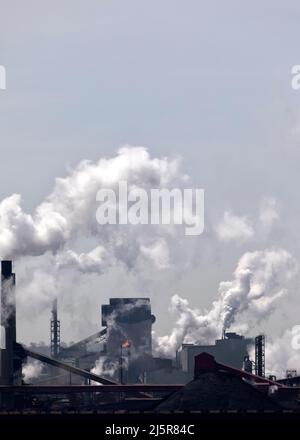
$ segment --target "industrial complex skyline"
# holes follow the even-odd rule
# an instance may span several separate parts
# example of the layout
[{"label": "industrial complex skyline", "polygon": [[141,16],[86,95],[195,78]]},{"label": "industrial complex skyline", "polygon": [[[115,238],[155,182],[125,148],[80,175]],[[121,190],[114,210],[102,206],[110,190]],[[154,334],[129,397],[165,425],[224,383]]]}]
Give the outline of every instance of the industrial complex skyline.
[{"label": "industrial complex skyline", "polygon": [[[5,2],[0,19],[1,38],[0,64],[5,67],[6,87],[0,94],[1,164],[0,204],[1,208],[0,257],[14,259],[19,278],[17,294],[20,336],[25,343],[48,341],[48,317],[54,295],[59,297],[63,339],[66,343],[97,331],[101,304],[111,297],[149,296],[157,319],[154,329],[156,337],[171,335],[178,315],[170,313],[165,320],[162,311],[174,307],[174,296],[188,301],[190,310],[198,309],[201,317],[218,298],[224,282],[238,282],[235,273],[242,260],[268,257],[281,255],[288,268],[288,278],[278,280],[278,297],[263,320],[245,316],[241,321],[249,323],[249,329],[236,329],[253,334],[266,333],[270,342],[276,339],[290,345],[299,324],[300,305],[298,299],[299,272],[296,267],[300,258],[298,224],[299,94],[292,86],[292,67],[299,63],[297,41],[299,5],[291,0],[282,8],[266,0],[263,6],[247,2],[243,8],[233,0],[227,4],[191,2],[189,11],[179,2],[152,2],[141,9],[139,1],[131,0],[125,3],[91,1],[88,8],[83,2],[44,3],[45,12],[35,0],[31,0],[24,5]],[[96,192],[106,187],[112,188],[122,178],[142,189],[158,188],[203,188],[205,192],[205,228],[201,236],[172,239],[170,228],[103,228],[96,233],[92,224],[97,209]],[[60,223],[46,236],[43,228],[52,227],[56,211],[68,224],[63,230]],[[83,267],[78,257],[82,254],[96,265],[101,260],[100,268]],[[278,369],[285,362],[275,353]],[[69,205],[76,213],[72,218],[67,211]],[[105,167],[113,179],[107,180]],[[64,20],[70,12],[73,20]],[[82,175],[89,181],[81,184]],[[106,259],[108,248],[113,252]]]},{"label": "industrial complex skyline", "polygon": [[248,0],[209,1],[71,0],[28,0],[24,2],[0,0],[0,258],[1,266],[0,411],[93,411],[179,411],[243,411],[300,412],[300,300],[299,169],[300,157],[300,68],[299,39],[300,3],[296,0],[283,2]]}]

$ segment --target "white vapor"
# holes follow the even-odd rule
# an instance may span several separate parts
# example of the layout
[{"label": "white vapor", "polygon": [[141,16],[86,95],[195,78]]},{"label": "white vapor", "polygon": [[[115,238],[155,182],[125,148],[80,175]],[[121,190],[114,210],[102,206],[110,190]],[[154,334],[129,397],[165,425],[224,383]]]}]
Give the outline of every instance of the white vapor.
[{"label": "white vapor", "polygon": [[156,268],[159,269],[167,269],[170,265],[170,261],[169,248],[166,241],[162,238],[152,243],[148,246],[146,244],[141,246],[141,250],[142,254],[146,256],[149,260],[154,262]]},{"label": "white vapor", "polygon": [[224,243],[233,243],[244,244],[252,240],[260,242],[268,236],[274,226],[279,224],[279,202],[273,197],[263,197],[260,203],[259,210],[256,217],[239,216],[228,210],[225,211],[221,220],[216,224],[215,229],[216,235],[219,240]]},{"label": "white vapor", "polygon": [[66,269],[71,268],[83,273],[100,273],[105,270],[109,263],[108,251],[102,246],[98,246],[90,252],[86,253],[79,253],[79,254],[72,250],[68,250],[59,254],[56,259],[56,264],[59,269]]},{"label": "white vapor", "polygon": [[[220,337],[223,329],[229,329],[233,324],[248,332],[250,323],[253,326],[259,323],[270,314],[278,300],[287,293],[285,287],[289,280],[295,275],[297,268],[296,263],[290,254],[283,249],[277,250],[271,250],[248,252],[241,257],[234,272],[233,280],[219,283],[218,297],[213,303],[211,309],[206,313],[190,308],[187,300],[181,298],[177,295],[173,296],[171,302],[171,311],[176,312],[179,316],[175,326],[170,335],[158,337],[156,341],[156,350],[164,355],[172,356],[182,343],[212,343],[216,337]],[[248,326],[244,324],[242,319],[245,313],[247,317]]]},{"label": "white vapor", "polygon": [[102,377],[105,377],[109,379],[113,379],[118,371],[119,369],[119,365],[117,361],[113,361],[109,360],[104,356],[102,356],[96,361],[95,366],[90,372],[98,375]]},{"label": "white vapor", "polygon": [[240,217],[233,214],[232,212],[226,211],[221,222],[217,226],[216,230],[218,238],[222,241],[226,242],[235,241],[239,241],[243,242],[246,241],[254,235],[254,231],[247,218],[245,217]]},{"label": "white vapor", "polygon": [[[34,306],[37,310],[39,302],[44,305],[63,290],[62,280],[76,280],[79,274],[102,274],[115,265],[123,266],[127,270],[138,272],[142,265],[148,266],[161,270],[167,269],[172,264],[170,247],[180,245],[180,233],[177,226],[171,225],[99,225],[96,219],[97,207],[96,195],[100,188],[118,190],[118,185],[121,180],[127,181],[129,190],[133,188],[141,188],[147,191],[153,188],[186,188],[189,178],[181,172],[179,158],[152,158],[146,148],[125,146],[112,158],[103,158],[96,162],[83,161],[64,178],[57,178],[53,189],[47,198],[38,205],[32,214],[27,213],[22,209],[21,196],[16,194],[6,198],[0,202],[0,258],[18,259],[39,257],[39,264],[34,271],[28,270],[18,284],[18,294],[24,304],[27,299],[34,299]],[[86,239],[92,244],[86,252],[78,251],[78,247]],[[184,240],[184,227],[180,228]]]},{"label": "white vapor", "polygon": [[29,361],[25,364],[24,364],[22,368],[22,372],[23,378],[25,382],[29,382],[30,380],[38,378],[41,374],[43,369],[43,364],[40,362],[36,360],[33,361]]},{"label": "white vapor", "polygon": [[279,337],[273,338],[271,337],[267,337],[266,342],[266,369],[268,374],[276,375],[279,378],[285,377],[286,369],[295,369],[299,375],[300,373],[300,325],[295,325],[295,326],[287,330]]},{"label": "white vapor", "polygon": [[264,228],[265,229],[270,229],[279,218],[279,208],[278,203],[275,198],[264,198],[261,204],[259,215],[259,219],[261,224]]},{"label": "white vapor", "polygon": [[33,256],[42,255],[49,251],[55,254],[67,247],[70,242],[81,234],[85,236],[98,236],[101,230],[100,239],[107,244],[111,243],[110,234],[119,228],[100,228],[96,220],[96,195],[99,189],[106,188],[117,189],[119,180],[126,180],[129,187],[141,187],[145,189],[156,187],[168,186],[171,182],[183,182],[186,177],[179,172],[179,163],[177,159],[171,160],[166,158],[158,159],[152,159],[146,149],[142,147],[126,147],[120,149],[116,157],[109,159],[101,159],[97,162],[83,161],[66,178],[57,178],[54,188],[48,197],[37,207],[32,215],[25,213],[21,206],[21,195],[15,194],[6,198],[0,204],[0,258],[16,258],[20,256]]},{"label": "white vapor", "polygon": [[[199,262],[199,240],[184,237],[184,227],[172,225],[110,225],[100,226],[96,219],[97,204],[96,195],[100,188],[118,190],[119,181],[127,181],[129,190],[141,188],[147,191],[154,188],[186,188],[189,184],[188,177],[181,171],[179,158],[152,158],[146,148],[124,146],[111,158],[103,158],[96,162],[82,161],[65,177],[56,179],[53,189],[31,214],[23,211],[21,196],[15,193],[0,202],[0,258],[18,259],[23,261],[23,275],[18,278],[17,300],[23,315],[27,311],[33,316],[37,316],[43,307],[49,307],[52,299],[66,292],[73,292],[67,311],[71,317],[75,308],[80,309],[80,319],[84,322],[84,313],[90,319],[90,308],[89,298],[81,293],[75,298],[72,287],[80,283],[82,274],[104,274],[116,265],[136,276],[145,292],[145,283],[142,276],[148,270],[174,270],[175,276],[190,269],[191,265]],[[294,272],[295,262],[288,252],[279,249],[246,253],[239,261],[232,280],[220,283],[218,297],[208,312],[190,308],[187,300],[175,295],[171,302],[171,310],[179,315],[177,324],[170,335],[157,338],[156,343],[158,352],[172,355],[182,342],[211,342],[220,335],[223,327],[228,328],[233,325],[242,326],[240,316],[247,312],[249,327],[243,326],[244,331],[268,315],[276,303],[285,293],[284,286]],[[275,200],[266,198],[261,207],[258,220],[251,223],[247,217],[239,217],[227,210],[216,229],[218,238],[225,243],[249,241],[254,238],[259,227],[270,228],[278,219],[278,207]],[[205,245],[211,249],[211,242]]]}]

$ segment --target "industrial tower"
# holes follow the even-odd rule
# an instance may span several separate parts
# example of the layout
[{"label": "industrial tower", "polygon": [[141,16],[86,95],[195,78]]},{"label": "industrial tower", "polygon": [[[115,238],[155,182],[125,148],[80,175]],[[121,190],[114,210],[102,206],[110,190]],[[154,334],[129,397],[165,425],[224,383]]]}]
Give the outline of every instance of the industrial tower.
[{"label": "industrial tower", "polygon": [[55,358],[59,354],[60,348],[60,322],[58,319],[58,315],[57,298],[55,298],[53,302],[52,309],[52,318],[50,324],[50,334],[51,352],[51,356]]},{"label": "industrial tower", "polygon": [[264,335],[260,335],[255,338],[255,371],[256,375],[261,377],[265,377],[265,337]]}]

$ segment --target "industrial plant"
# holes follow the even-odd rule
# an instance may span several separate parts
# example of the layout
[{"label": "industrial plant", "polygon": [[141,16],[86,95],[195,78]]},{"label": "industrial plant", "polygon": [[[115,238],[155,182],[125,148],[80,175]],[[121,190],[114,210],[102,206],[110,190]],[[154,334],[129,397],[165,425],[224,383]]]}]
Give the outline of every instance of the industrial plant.
[{"label": "industrial plant", "polygon": [[[264,334],[252,338],[247,338],[236,333],[224,331],[213,345],[182,344],[172,358],[154,356],[152,345],[152,327],[155,320],[149,298],[110,298],[109,304],[103,304],[101,309],[102,321],[98,332],[68,346],[61,343],[61,324],[59,318],[59,305],[57,299],[53,301],[51,313],[49,353],[34,350],[18,342],[16,312],[16,280],[11,261],[1,261],[1,338],[0,412],[17,411],[21,413],[82,412],[121,413],[133,411],[157,413],[161,412],[188,411],[208,412],[213,411],[263,411],[279,412],[288,411],[300,412],[300,379],[296,371],[290,371],[285,378],[266,377],[265,340]],[[33,360],[40,362],[43,366],[39,375],[26,383],[22,371],[24,365]],[[255,355],[252,360],[250,350],[253,346]]]}]

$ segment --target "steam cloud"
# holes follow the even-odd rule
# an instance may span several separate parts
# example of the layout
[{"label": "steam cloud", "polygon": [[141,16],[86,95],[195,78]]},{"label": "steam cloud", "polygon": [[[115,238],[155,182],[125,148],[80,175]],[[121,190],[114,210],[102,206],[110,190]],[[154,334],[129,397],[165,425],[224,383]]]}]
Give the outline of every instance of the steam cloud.
[{"label": "steam cloud", "polygon": [[235,241],[233,240],[245,241],[254,236],[254,231],[247,218],[245,217],[239,217],[228,211],[226,211],[221,222],[218,225],[216,229],[217,234],[220,240],[226,242]]},{"label": "steam cloud", "polygon": [[266,237],[276,225],[276,222],[278,227],[279,213],[280,209],[277,201],[272,197],[264,197],[261,202],[257,217],[253,219],[246,216],[239,216],[228,210],[225,211],[223,216],[216,226],[215,231],[218,238],[221,242],[228,243],[235,243],[240,245],[250,241],[251,240],[256,240],[260,241]]},{"label": "steam cloud", "polygon": [[242,323],[241,318],[247,313],[247,321],[255,325],[268,316],[279,299],[288,292],[283,287],[290,280],[297,270],[296,262],[287,251],[280,249],[248,252],[241,257],[235,270],[233,280],[220,283],[217,300],[213,302],[211,309],[205,315],[197,309],[190,308],[188,301],[176,295],[171,298],[171,310],[180,315],[170,335],[156,338],[156,350],[160,353],[171,357],[182,343],[212,343],[216,337],[220,337],[223,329],[228,329],[234,324],[241,325],[240,329],[245,332],[250,329]]},{"label": "steam cloud", "polygon": [[[72,272],[73,282],[80,273],[89,274],[102,274],[115,265],[120,265],[137,273],[141,264],[149,265],[156,269],[164,270],[172,263],[170,249],[176,233],[178,243],[178,227],[163,225],[110,225],[100,226],[95,219],[98,206],[96,195],[101,188],[118,190],[119,181],[126,180],[129,188],[141,188],[147,191],[153,188],[184,188],[188,180],[187,176],[181,172],[179,158],[151,158],[146,148],[125,146],[112,158],[102,158],[97,162],[83,161],[64,178],[57,178],[52,193],[30,214],[23,211],[21,195],[15,194],[0,201],[0,258],[10,258],[15,259],[40,257],[38,266],[23,279],[19,279],[18,294],[33,302],[36,309],[39,303],[46,307],[54,296],[60,295],[61,280],[69,277],[65,274]],[[77,250],[82,240],[91,240],[93,248],[83,252]]]},{"label": "steam cloud", "polygon": [[[110,228],[100,228],[96,221],[96,195],[99,189],[106,188],[117,189],[119,180],[126,180],[129,187],[140,187],[147,189],[166,186],[180,182],[181,186],[186,177],[180,173],[178,159],[170,160],[166,158],[158,159],[151,159],[146,149],[142,147],[125,147],[119,150],[117,156],[111,159],[101,159],[95,163],[83,160],[66,178],[57,178],[53,191],[36,209],[32,215],[25,213],[21,205],[21,196],[16,193],[0,202],[0,258],[16,258],[22,256],[38,256],[50,251],[55,255],[67,248],[74,239],[80,235],[89,236],[96,236],[110,249],[112,256],[122,260],[127,264],[133,264],[126,259],[122,248],[128,244],[132,234],[125,234],[129,236],[127,243],[125,236],[120,234],[120,230],[116,227]],[[84,270],[96,266],[102,268],[102,253],[98,247],[93,254],[76,256],[74,251],[68,254],[68,264],[74,264]],[[138,248],[133,250],[130,256],[139,253],[140,240],[138,235]],[[112,233],[120,235],[118,240],[110,238]]]},{"label": "steam cloud", "polygon": [[[102,377],[107,377],[105,378],[111,379],[115,378],[116,373],[119,371],[119,365],[117,361],[112,361],[108,359],[104,356],[102,356],[96,361],[95,366],[90,372],[98,375]],[[98,386],[98,383],[94,383],[97,384]]]},{"label": "steam cloud", "polygon": [[[32,262],[36,256],[40,257],[36,268],[19,281],[18,290],[24,298],[33,299],[33,292],[37,295],[30,304],[33,313],[37,313],[40,303],[49,305],[52,298],[63,290],[62,282],[71,281],[66,274],[71,272],[74,283],[74,273],[101,274],[114,265],[121,264],[127,269],[138,272],[141,262],[153,265],[154,269],[165,270],[175,263],[182,268],[189,264],[180,246],[180,239],[177,226],[146,225],[132,226],[107,225],[101,228],[96,220],[96,194],[100,188],[116,189],[120,180],[127,180],[129,188],[185,188],[189,178],[180,170],[180,161],[176,158],[151,158],[146,148],[125,146],[119,150],[116,156],[108,159],[102,158],[97,162],[83,161],[64,178],[58,178],[51,193],[31,214],[24,212],[20,195],[14,194],[0,202],[0,258],[29,258]],[[175,294],[171,301],[171,310],[179,315],[176,326],[169,335],[156,338],[155,345],[159,353],[172,356],[182,342],[194,342],[209,343],[221,335],[223,328],[227,329],[234,325],[246,332],[270,313],[277,302],[286,292],[283,288],[292,276],[296,268],[295,262],[288,252],[278,249],[264,251],[248,252],[242,256],[238,263],[232,281],[220,282],[218,297],[208,312],[192,309],[187,300]],[[258,221],[254,222],[245,217],[239,217],[229,211],[225,212],[223,220],[215,228],[216,236],[223,242],[245,242],[253,239],[259,230],[265,234],[278,219],[278,207],[275,199],[265,199],[261,205]],[[77,242],[83,237],[97,242],[86,252],[78,251]],[[24,368],[25,378],[33,377],[39,370],[38,365],[31,364]],[[110,375],[113,369],[106,365],[96,364],[97,372]],[[242,321],[243,314],[247,314],[248,327]],[[273,345],[273,357],[278,357],[277,348]]]},{"label": "steam cloud", "polygon": [[270,366],[272,370],[266,372],[274,374],[279,378],[284,377],[287,369],[296,369],[297,373],[300,373],[300,325],[296,325],[291,328],[286,330],[280,338],[272,339],[267,337],[266,342],[266,352],[267,366]]},{"label": "steam cloud", "polygon": [[22,370],[23,378],[25,382],[29,382],[33,379],[34,379],[38,378],[41,374],[43,369],[43,365],[40,361],[35,360],[30,362],[28,361],[24,366],[23,364]]}]

